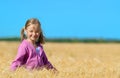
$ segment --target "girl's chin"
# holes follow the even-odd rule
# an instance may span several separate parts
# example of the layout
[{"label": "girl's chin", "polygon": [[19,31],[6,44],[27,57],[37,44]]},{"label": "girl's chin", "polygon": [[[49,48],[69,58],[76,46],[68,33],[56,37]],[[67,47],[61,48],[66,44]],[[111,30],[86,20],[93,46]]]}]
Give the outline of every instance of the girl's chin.
[{"label": "girl's chin", "polygon": [[36,41],[36,39],[31,39],[32,41]]},{"label": "girl's chin", "polygon": [[29,38],[29,40],[36,41],[38,39],[36,38]]},{"label": "girl's chin", "polygon": [[36,41],[38,39],[32,38],[29,40]]}]

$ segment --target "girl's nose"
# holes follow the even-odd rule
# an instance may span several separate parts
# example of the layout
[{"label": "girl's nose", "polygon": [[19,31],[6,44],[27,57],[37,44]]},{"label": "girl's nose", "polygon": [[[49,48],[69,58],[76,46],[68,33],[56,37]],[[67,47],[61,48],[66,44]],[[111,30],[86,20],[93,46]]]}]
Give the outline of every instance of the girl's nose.
[{"label": "girl's nose", "polygon": [[33,36],[34,35],[37,33],[33,32]]}]

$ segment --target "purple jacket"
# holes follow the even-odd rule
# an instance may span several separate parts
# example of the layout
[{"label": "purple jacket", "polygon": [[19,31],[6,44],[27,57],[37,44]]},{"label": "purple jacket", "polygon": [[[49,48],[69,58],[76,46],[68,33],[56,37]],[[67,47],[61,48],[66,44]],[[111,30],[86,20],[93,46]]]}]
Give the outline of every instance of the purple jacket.
[{"label": "purple jacket", "polygon": [[48,69],[53,69],[54,68],[50,62],[48,60],[42,46],[39,44],[37,48],[35,50],[35,47],[30,43],[26,40],[23,40],[18,49],[18,51],[17,55],[15,59],[12,63],[11,66],[11,70],[16,70],[17,67],[24,66],[26,68],[31,70],[32,69],[40,69],[44,67],[46,67]]}]

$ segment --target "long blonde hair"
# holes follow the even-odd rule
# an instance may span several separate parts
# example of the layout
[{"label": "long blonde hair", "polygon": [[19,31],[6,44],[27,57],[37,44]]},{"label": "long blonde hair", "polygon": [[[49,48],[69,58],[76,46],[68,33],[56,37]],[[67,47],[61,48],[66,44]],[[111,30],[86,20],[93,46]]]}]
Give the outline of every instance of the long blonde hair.
[{"label": "long blonde hair", "polygon": [[45,38],[42,31],[41,26],[41,24],[38,19],[34,18],[30,18],[32,19],[28,19],[25,24],[25,25],[21,30],[21,40],[22,42],[25,38],[26,39],[25,29],[28,29],[26,28],[32,24],[38,25],[40,29],[40,35],[37,41],[36,42],[38,45],[39,43],[44,44],[45,42]]}]

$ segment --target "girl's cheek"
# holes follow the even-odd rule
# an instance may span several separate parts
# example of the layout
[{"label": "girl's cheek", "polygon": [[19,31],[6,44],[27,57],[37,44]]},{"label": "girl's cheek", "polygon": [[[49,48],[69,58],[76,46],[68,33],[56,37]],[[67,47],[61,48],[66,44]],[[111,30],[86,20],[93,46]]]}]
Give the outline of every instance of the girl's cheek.
[{"label": "girl's cheek", "polygon": [[40,37],[38,36],[40,35],[36,35],[36,38]]},{"label": "girl's cheek", "polygon": [[30,32],[29,34],[30,38],[32,35]]},{"label": "girl's cheek", "polygon": [[41,34],[37,33],[37,37],[39,37],[39,35]]},{"label": "girl's cheek", "polygon": [[34,37],[37,38],[40,36],[37,34],[35,34]]}]

